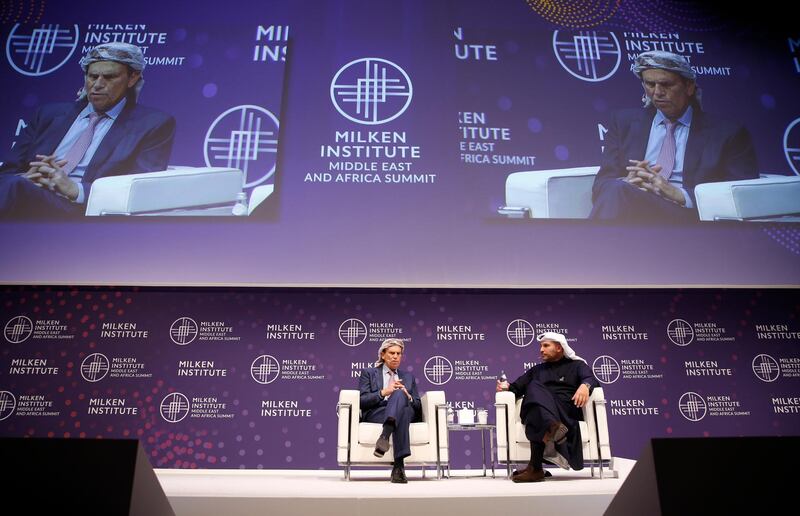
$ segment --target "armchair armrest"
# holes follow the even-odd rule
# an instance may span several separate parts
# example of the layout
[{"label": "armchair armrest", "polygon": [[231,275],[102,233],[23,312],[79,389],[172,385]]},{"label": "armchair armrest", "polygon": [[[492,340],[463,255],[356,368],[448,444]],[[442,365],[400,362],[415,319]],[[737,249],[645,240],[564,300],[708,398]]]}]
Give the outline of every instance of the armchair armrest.
[{"label": "armchair armrest", "polygon": [[516,420],[516,401],[515,396],[512,392],[506,391],[496,393],[495,401],[498,453],[501,449],[506,449],[507,445],[510,441],[514,431]]},{"label": "armchair armrest", "polygon": [[700,184],[694,188],[700,220],[712,221],[717,220],[732,220],[765,219],[800,213],[800,176],[772,176],[753,179]]},{"label": "armchair armrest", "polygon": [[86,208],[86,216],[94,216],[108,214],[117,214],[132,215],[140,213],[150,213],[168,210],[233,203],[243,187],[243,174],[241,170],[229,168],[204,167],[200,168],[182,168],[163,171],[107,177],[99,179],[93,182]]},{"label": "armchair armrest", "polygon": [[601,460],[611,460],[610,443],[610,439],[608,425],[606,401],[602,387],[594,388],[590,401],[593,406],[594,412],[593,416],[595,420],[597,431],[597,446]]},{"label": "armchair armrest", "polygon": [[509,175],[506,181],[506,206],[499,209],[501,213],[517,211],[519,213],[525,212],[532,218],[587,218],[592,209],[591,194],[592,185],[599,168],[598,166],[518,172]]},{"label": "armchair armrest", "polygon": [[448,436],[446,412],[440,413],[437,421],[437,406],[445,405],[446,399],[444,391],[427,391],[421,398],[423,417],[423,421],[427,423],[428,427],[429,435],[436,437],[437,445],[440,450],[448,448]]},{"label": "armchair armrest", "polygon": [[339,401],[337,405],[338,424],[337,439],[337,447],[340,449],[349,449],[349,444],[352,440],[350,433],[358,431],[358,427],[360,415],[360,392],[357,390],[341,390],[339,394]]}]

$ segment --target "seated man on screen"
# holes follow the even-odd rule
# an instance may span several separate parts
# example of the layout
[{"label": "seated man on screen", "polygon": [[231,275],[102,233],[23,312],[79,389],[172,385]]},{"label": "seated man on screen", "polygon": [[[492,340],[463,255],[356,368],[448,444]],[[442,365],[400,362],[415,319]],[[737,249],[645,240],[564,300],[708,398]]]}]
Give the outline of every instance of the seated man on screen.
[{"label": "seated man on screen", "polygon": [[398,370],[403,357],[404,343],[399,339],[391,338],[383,341],[379,349],[375,367],[364,369],[359,380],[360,400],[363,421],[383,424],[382,433],[376,442],[374,456],[383,457],[390,447],[389,439],[392,438],[394,458],[391,483],[407,483],[404,467],[404,459],[411,454],[409,430],[412,422],[421,420],[421,402],[415,378],[410,372]]},{"label": "seated man on screen", "polygon": [[703,111],[701,105],[701,91],[696,82],[696,74],[684,57],[667,52],[651,50],[636,57],[633,73],[642,80],[644,109],[626,110],[614,114],[609,126],[601,166],[593,185],[593,208],[589,218],[657,221],[690,222],[699,220],[695,204],[694,187],[702,183],[758,178],[757,163],[750,135],[744,127],[726,122]]},{"label": "seated man on screen", "polygon": [[0,172],[0,216],[64,218],[82,214],[94,180],[108,176],[165,170],[170,156],[176,121],[169,115],[136,103],[143,84],[144,56],[138,47],[127,43],[115,42],[96,46],[81,59],[80,64],[84,72],[84,85],[76,102],[43,105],[29,122],[16,145],[4,157]]},{"label": "seated man on screen", "polygon": [[531,457],[527,468],[513,472],[512,479],[516,483],[544,481],[546,474],[543,467],[543,459],[567,469],[571,466],[575,470],[583,469],[582,441],[578,422],[583,419],[582,408],[587,402],[592,391],[598,384],[590,368],[582,358],[578,357],[568,344],[563,333],[547,332],[538,337],[542,361],[510,384],[498,380],[496,391],[512,391],[517,398],[524,396],[521,409],[521,420],[525,426],[525,433],[531,445]]}]

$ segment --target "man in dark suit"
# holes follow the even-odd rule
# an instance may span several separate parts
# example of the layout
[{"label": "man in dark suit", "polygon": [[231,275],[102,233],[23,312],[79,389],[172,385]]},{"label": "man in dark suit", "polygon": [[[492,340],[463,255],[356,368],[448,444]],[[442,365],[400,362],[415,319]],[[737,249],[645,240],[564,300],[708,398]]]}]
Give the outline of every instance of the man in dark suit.
[{"label": "man in dark suit", "polygon": [[175,128],[175,120],[167,114],[138,104],[137,100],[143,84],[142,73],[145,63],[141,50],[133,45],[115,42],[96,46],[80,61],[85,74],[85,83],[77,102],[43,105],[30,121],[14,147],[4,158],[0,171],[0,215],[24,217],[65,217],[82,215],[93,181],[103,177],[167,169]]},{"label": "man in dark suit", "polygon": [[512,479],[515,483],[543,481],[547,475],[543,468],[543,459],[567,469],[571,466],[575,470],[583,469],[582,440],[578,421],[583,420],[582,407],[587,403],[593,389],[599,385],[588,365],[572,350],[563,334],[552,332],[546,332],[538,337],[542,362],[530,369],[512,383],[497,381],[496,391],[512,391],[517,398],[524,396],[520,416],[525,426],[525,433],[531,445],[531,457],[527,468],[513,472]]},{"label": "man in dark suit", "polygon": [[645,109],[627,110],[616,113],[609,124],[601,166],[593,186],[593,209],[589,217],[599,219],[622,219],[634,221],[690,222],[698,220],[694,191],[695,186],[702,183],[758,178],[757,163],[750,135],[744,127],[727,122],[704,112],[701,106],[701,91],[696,84],[696,75],[686,59],[678,55],[661,51],[640,53],[635,62],[634,73],[642,80]]},{"label": "man in dark suit", "polygon": [[384,340],[378,351],[378,358],[374,367],[363,370],[359,381],[361,416],[362,421],[383,424],[382,433],[376,442],[374,455],[381,458],[390,448],[390,437],[392,438],[394,461],[391,476],[391,483],[407,483],[403,460],[411,454],[409,430],[412,422],[421,420],[421,402],[415,378],[410,372],[398,370],[403,356],[404,344],[401,340],[392,338]]}]

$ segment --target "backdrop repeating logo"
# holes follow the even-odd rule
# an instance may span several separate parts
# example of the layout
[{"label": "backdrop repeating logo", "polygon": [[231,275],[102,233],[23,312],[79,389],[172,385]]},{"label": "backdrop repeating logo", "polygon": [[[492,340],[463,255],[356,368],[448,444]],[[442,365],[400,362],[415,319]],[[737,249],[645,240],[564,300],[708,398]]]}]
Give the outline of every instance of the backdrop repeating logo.
[{"label": "backdrop repeating logo", "polygon": [[261,355],[252,362],[250,370],[252,378],[258,383],[264,385],[271,383],[277,379],[280,374],[280,365],[277,359],[270,355]]},{"label": "backdrop repeating logo", "polygon": [[683,394],[679,400],[679,408],[680,412],[687,420],[694,421],[698,421],[704,418],[707,412],[707,405],[704,399],[699,394],[692,392],[688,392]]},{"label": "backdrop repeating logo", "polygon": [[330,88],[331,99],[338,112],[347,119],[360,124],[373,125],[386,123],[400,116],[410,105],[413,95],[413,87],[410,78],[402,68],[393,62],[378,58],[363,58],[352,61],[340,68],[332,80]]},{"label": "backdrop repeating logo", "polygon": [[613,357],[606,355],[601,355],[595,359],[592,365],[592,369],[595,377],[603,384],[611,384],[617,381],[619,378],[621,370],[619,364]]},{"label": "backdrop repeating logo", "polygon": [[525,347],[531,344],[535,337],[535,331],[533,326],[528,321],[521,319],[516,319],[507,326],[506,334],[509,341],[514,345],[520,347]]},{"label": "backdrop repeating logo", "polygon": [[452,364],[445,356],[433,356],[427,360],[424,366],[424,374],[426,378],[431,384],[438,385],[446,384],[453,377],[454,369]]},{"label": "backdrop repeating logo", "polygon": [[33,323],[27,316],[17,316],[8,321],[4,328],[4,336],[9,343],[15,344],[23,342],[30,337],[33,331]]},{"label": "backdrop repeating logo", "polygon": [[164,397],[160,405],[160,413],[163,419],[170,423],[177,423],[186,417],[190,411],[190,406],[188,398],[180,392],[175,392]]},{"label": "backdrop repeating logo", "polygon": [[103,379],[106,376],[110,369],[110,363],[107,357],[100,353],[93,353],[88,356],[82,361],[80,371],[81,371],[81,375],[87,382],[96,382]]},{"label": "backdrop repeating logo", "polygon": [[574,32],[568,31],[555,31],[553,35],[553,50],[561,66],[574,77],[589,82],[598,82],[606,80],[614,74],[620,65],[622,53],[619,42],[612,32],[588,30]]},{"label": "backdrop repeating logo", "polygon": [[279,121],[271,112],[262,107],[254,105],[241,105],[229,109],[218,116],[208,129],[204,143],[205,164],[210,167],[226,167],[240,169],[244,174],[244,187],[249,188],[260,184],[273,177],[275,171],[278,140]]},{"label": "backdrop repeating logo", "polygon": [[355,347],[363,343],[366,339],[368,334],[366,325],[360,320],[355,318],[351,318],[344,321],[340,326],[338,332],[339,338],[342,343],[348,346]]},{"label": "backdrop repeating logo", "polygon": [[16,400],[12,393],[8,391],[0,391],[0,421],[5,419],[12,415],[16,407]]},{"label": "backdrop repeating logo", "polygon": [[198,336],[199,330],[196,321],[188,317],[181,317],[173,322],[169,332],[171,340],[176,344],[181,345],[186,345],[192,342]]},{"label": "backdrop repeating logo", "polygon": [[752,360],[752,369],[756,377],[760,380],[766,382],[773,382],[778,379],[780,372],[780,368],[778,363],[772,356],[765,354],[759,354]]},{"label": "backdrop repeating logo", "polygon": [[667,325],[667,335],[671,342],[679,346],[688,346],[694,339],[694,331],[691,325],[686,321],[682,319],[674,319]]},{"label": "backdrop repeating logo", "polygon": [[10,65],[18,72],[27,76],[42,76],[57,70],[69,60],[77,47],[79,40],[79,25],[67,26],[44,24],[28,33],[18,30],[22,24],[15,24],[8,37],[6,45],[6,55]]},{"label": "backdrop repeating logo", "polygon": [[783,143],[786,158],[792,170],[795,174],[800,175],[800,118],[797,118],[787,126],[784,134]]}]

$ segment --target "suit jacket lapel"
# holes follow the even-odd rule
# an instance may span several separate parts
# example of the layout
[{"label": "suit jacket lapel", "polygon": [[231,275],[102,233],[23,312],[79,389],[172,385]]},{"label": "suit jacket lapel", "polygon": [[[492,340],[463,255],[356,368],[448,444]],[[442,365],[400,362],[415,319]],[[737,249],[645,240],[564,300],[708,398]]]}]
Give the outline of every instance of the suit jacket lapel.
[{"label": "suit jacket lapel", "polygon": [[688,184],[693,187],[697,185],[700,178],[697,175],[700,159],[707,137],[707,133],[705,129],[705,122],[703,113],[700,109],[694,108],[690,130],[684,155],[683,170],[683,178],[684,188]]},{"label": "suit jacket lapel", "polygon": [[375,386],[380,390],[383,389],[383,373],[382,364],[380,367],[376,367],[375,370],[375,374],[374,376],[376,384]]},{"label": "suit jacket lapel", "polygon": [[103,167],[113,152],[117,147],[127,132],[127,127],[130,120],[130,116],[135,104],[129,102],[125,107],[114,122],[111,128],[105,136],[94,154],[85,174],[85,181],[93,181],[99,177],[103,176],[108,172]]},{"label": "suit jacket lapel", "polygon": [[49,129],[46,134],[47,135],[38,148],[38,153],[45,154],[49,154],[54,152],[74,122],[80,112],[85,106],[85,104],[75,103],[71,108],[66,110],[61,114],[54,117]]},{"label": "suit jacket lapel", "polygon": [[[646,154],[652,120],[655,115],[655,111],[651,109],[641,110],[639,117],[638,115],[632,123],[630,129],[630,144],[629,149],[634,153],[624,158],[629,159],[644,160]],[[629,164],[626,161],[625,165]]]},{"label": "suit jacket lapel", "polygon": [[409,393],[413,396],[412,389],[413,378],[412,374],[406,371],[398,371],[398,375],[403,381],[403,383]]}]

